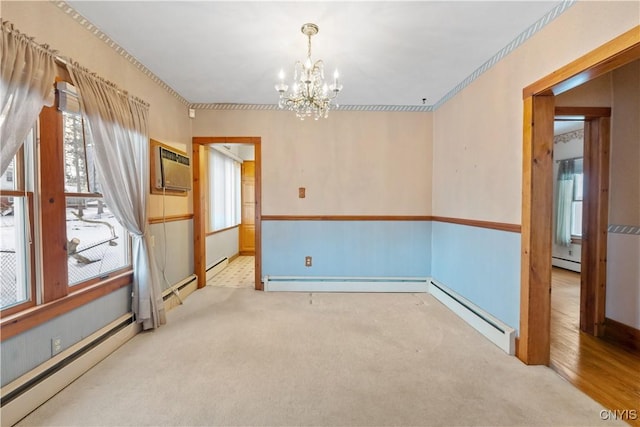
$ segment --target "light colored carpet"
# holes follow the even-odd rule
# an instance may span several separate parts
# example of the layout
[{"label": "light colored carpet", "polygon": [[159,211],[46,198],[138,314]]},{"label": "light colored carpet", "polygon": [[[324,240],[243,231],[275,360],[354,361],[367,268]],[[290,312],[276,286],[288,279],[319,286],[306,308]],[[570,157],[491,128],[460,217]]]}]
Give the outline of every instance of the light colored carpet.
[{"label": "light colored carpet", "polygon": [[24,426],[184,426],[207,425],[279,426],[288,425],[321,426],[517,426],[552,426],[617,425],[616,421],[599,421],[602,407],[545,367],[527,367],[517,359],[506,355],[428,294],[349,294],[263,293],[251,289],[207,286],[188,297],[184,304],[168,313],[168,324],[155,331],[141,333],[18,424]]}]

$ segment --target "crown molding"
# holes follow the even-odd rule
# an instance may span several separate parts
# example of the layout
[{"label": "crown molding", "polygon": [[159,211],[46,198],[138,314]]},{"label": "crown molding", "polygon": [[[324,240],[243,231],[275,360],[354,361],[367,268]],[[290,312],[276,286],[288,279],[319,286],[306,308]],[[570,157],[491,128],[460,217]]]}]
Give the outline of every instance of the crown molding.
[{"label": "crown molding", "polygon": [[584,139],[584,129],[579,129],[577,130],[576,130],[554,136],[554,143],[566,143],[572,140],[579,139]]},{"label": "crown molding", "polygon": [[[574,4],[578,0],[564,0],[529,27],[452,89],[433,105],[412,106],[408,105],[342,105],[333,109],[340,111],[369,111],[392,112],[433,112],[468,86],[481,75],[539,31]],[[58,0],[49,0],[70,17],[105,43],[130,62],[146,75],[185,105],[195,109],[226,110],[272,110],[279,109],[277,105],[263,104],[191,103],[151,71],[137,59],[64,1]]]},{"label": "crown molding", "polygon": [[479,67],[471,74],[447,93],[433,105],[435,111],[460,92],[497,63],[521,45],[527,40],[560,15],[573,5],[578,0],[563,0],[563,1],[534,23],[521,33],[506,46]]},{"label": "crown molding", "polygon": [[[419,106],[393,105],[339,105],[331,108],[331,111],[365,111],[369,112],[373,111],[382,112],[429,112],[433,111],[433,106],[429,105]],[[289,111],[280,109],[277,104],[244,104],[222,103],[194,103],[189,105],[189,108],[200,110],[276,110]]]},{"label": "crown molding", "polygon": [[186,99],[150,70],[142,63],[125,49],[108,36],[64,1],[56,0],[48,0],[53,3],[68,16],[105,43],[117,53],[123,57],[154,82],[160,86],[177,99],[184,105],[190,104]]}]

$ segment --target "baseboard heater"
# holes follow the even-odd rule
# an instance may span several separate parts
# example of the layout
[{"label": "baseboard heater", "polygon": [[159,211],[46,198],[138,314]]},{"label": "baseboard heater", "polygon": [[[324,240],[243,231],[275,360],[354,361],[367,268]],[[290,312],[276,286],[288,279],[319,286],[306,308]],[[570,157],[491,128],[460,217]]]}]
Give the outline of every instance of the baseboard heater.
[{"label": "baseboard heater", "polygon": [[463,297],[434,280],[430,280],[429,287],[429,293],[437,299],[465,321],[504,351],[510,355],[515,355],[515,330],[494,317]]},{"label": "baseboard heater", "polygon": [[212,264],[206,268],[206,280],[207,282],[213,277],[225,268],[226,268],[229,263],[229,261],[228,257],[223,257]]},{"label": "baseboard heater", "polygon": [[193,274],[162,291],[162,295],[166,311],[167,311],[183,303],[183,298],[187,296],[197,289],[197,275]]},{"label": "baseboard heater", "polygon": [[2,425],[13,425],[23,418],[105,358],[138,333],[141,329],[140,325],[133,321],[133,315],[129,313],[120,317],[101,329],[3,387],[0,391],[0,401],[2,416]]},{"label": "baseboard heater", "polygon": [[581,262],[553,256],[552,259],[552,265],[558,267],[570,270],[576,272],[581,272]]},{"label": "baseboard heater", "polygon": [[428,278],[414,277],[319,277],[297,276],[264,276],[264,291],[271,291],[316,292],[422,292],[426,293],[428,290]]}]

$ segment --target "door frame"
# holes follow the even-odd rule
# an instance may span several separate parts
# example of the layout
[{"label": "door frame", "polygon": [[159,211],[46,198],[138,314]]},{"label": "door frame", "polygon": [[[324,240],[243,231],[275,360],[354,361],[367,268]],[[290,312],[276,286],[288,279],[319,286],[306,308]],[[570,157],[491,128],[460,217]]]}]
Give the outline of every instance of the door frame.
[{"label": "door frame", "polygon": [[604,333],[606,290],[607,249],[609,198],[609,171],[610,125],[611,107],[555,107],[555,120],[561,120],[565,117],[580,118],[584,124],[583,155],[584,182],[581,251],[580,296],[580,330],[591,335],[600,336]]},{"label": "door frame", "polygon": [[518,358],[528,365],[548,365],[550,360],[550,316],[552,219],[553,203],[553,124],[555,116],[554,97],[640,58],[640,24],[630,30],[523,89],[524,110],[523,131],[522,221],[521,254],[520,334],[517,353]]},{"label": "door frame", "polygon": [[263,290],[263,285],[261,277],[261,161],[261,137],[192,137],[193,178],[193,198],[194,220],[194,269],[198,279],[198,288],[206,287],[206,232],[205,209],[205,195],[202,187],[202,182],[205,178],[201,169],[200,147],[213,144],[246,144],[254,146],[255,166],[255,255],[254,259],[255,279],[255,290]]}]

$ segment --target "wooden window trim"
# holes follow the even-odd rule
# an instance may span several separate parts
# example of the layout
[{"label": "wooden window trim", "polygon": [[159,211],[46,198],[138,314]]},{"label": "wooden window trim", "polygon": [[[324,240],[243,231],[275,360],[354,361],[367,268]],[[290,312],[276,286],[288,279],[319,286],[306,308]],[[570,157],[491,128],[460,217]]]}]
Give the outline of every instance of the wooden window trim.
[{"label": "wooden window trim", "polygon": [[109,294],[132,283],[133,275],[133,270],[127,270],[102,282],[76,290],[63,297],[47,303],[33,307],[11,315],[6,315],[2,312],[0,323],[1,341],[3,341],[49,321],[52,319],[84,305],[99,298]]},{"label": "wooden window trim", "polygon": [[[30,297],[27,301],[5,308],[0,311],[0,316],[5,316],[25,310],[36,305],[36,279],[35,244],[33,241],[29,246],[29,252],[30,260],[29,267],[30,281],[29,285]],[[0,195],[18,197],[27,197],[27,201],[29,212],[29,232],[31,236],[34,236],[34,215],[33,192],[15,191],[1,191]]]},{"label": "wooden window trim", "polygon": [[240,223],[236,225],[232,226],[217,230],[211,231],[206,233],[206,236],[209,236],[227,231],[240,227]]}]

